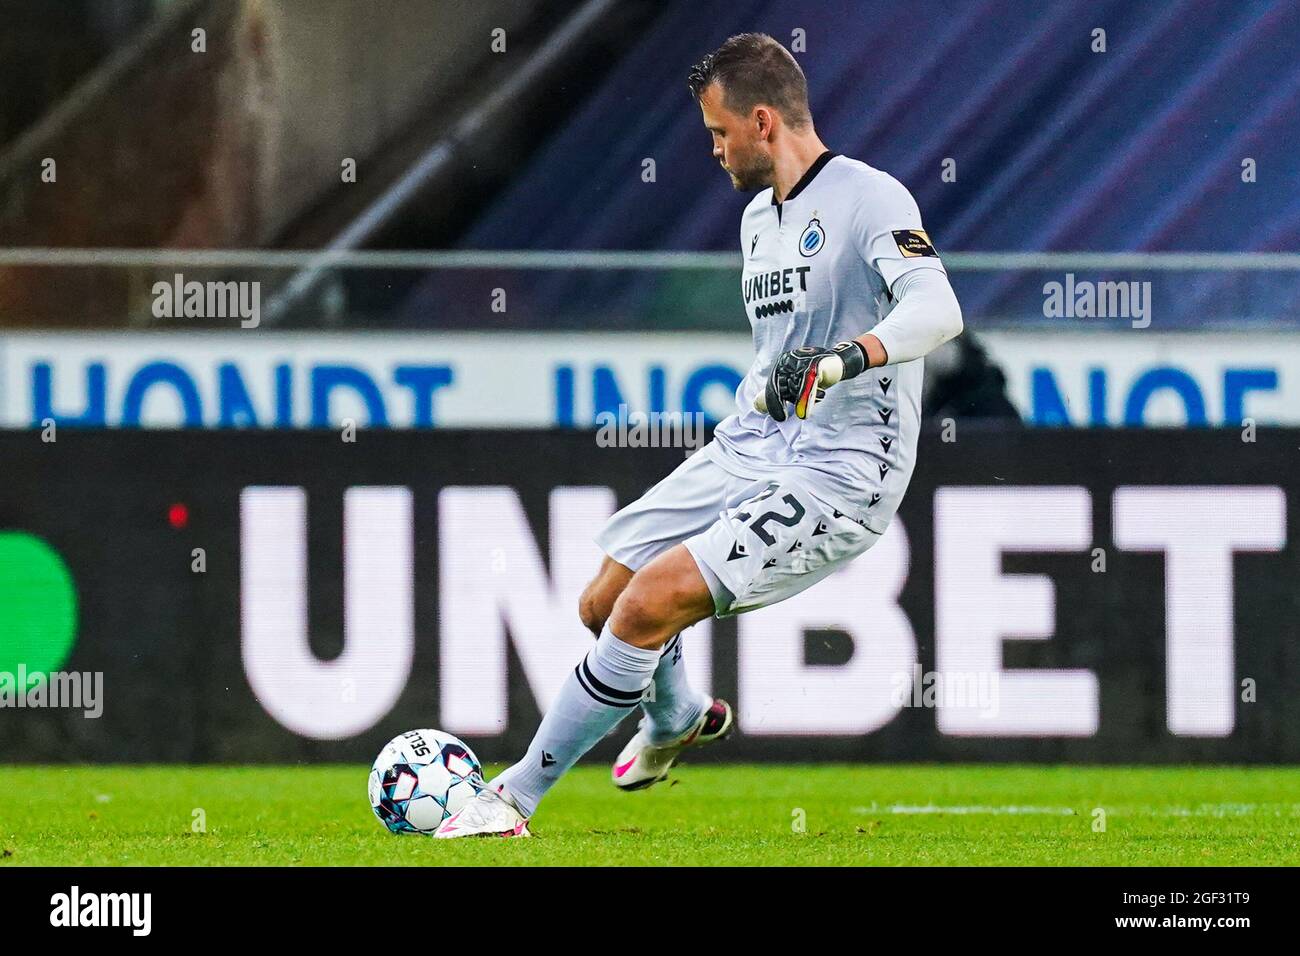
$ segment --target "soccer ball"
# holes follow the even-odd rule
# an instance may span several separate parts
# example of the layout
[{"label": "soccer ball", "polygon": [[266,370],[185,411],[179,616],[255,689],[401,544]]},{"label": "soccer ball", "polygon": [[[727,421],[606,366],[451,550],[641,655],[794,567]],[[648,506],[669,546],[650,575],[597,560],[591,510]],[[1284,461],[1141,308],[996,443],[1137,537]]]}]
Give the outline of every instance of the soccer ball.
[{"label": "soccer ball", "polygon": [[373,812],[389,831],[396,834],[411,833],[432,834],[446,818],[459,811],[484,783],[479,760],[466,744],[452,735],[433,729],[419,729],[406,732],[391,740],[378,755],[369,776],[368,795]]}]

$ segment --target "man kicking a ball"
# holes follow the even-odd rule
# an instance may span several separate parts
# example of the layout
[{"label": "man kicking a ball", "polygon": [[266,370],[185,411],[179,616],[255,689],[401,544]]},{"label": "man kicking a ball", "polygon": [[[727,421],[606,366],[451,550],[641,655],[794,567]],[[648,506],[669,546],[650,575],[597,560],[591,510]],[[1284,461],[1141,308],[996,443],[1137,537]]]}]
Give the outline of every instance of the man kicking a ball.
[{"label": "man kicking a ball", "polygon": [[688,82],[712,137],[713,153],[739,190],[761,190],[741,216],[742,295],[753,330],[755,361],[736,392],[737,412],[720,423],[711,442],[606,524],[596,539],[608,556],[580,600],[580,617],[599,638],[549,708],[524,758],[498,776],[441,827],[436,836],[528,835],[527,822],[550,787],[633,708],[644,709],[640,728],[613,765],[614,785],[632,791],[663,780],[683,749],[717,740],[731,730],[731,707],[691,688],[684,673],[681,631],[710,615],[727,616],[774,604],[799,593],[872,547],[884,533],[908,485],[916,457],[924,355],[962,331],[961,311],[909,191],[886,173],[828,151],[813,129],[803,72],[788,51],[766,34],[735,35],[691,70]]}]

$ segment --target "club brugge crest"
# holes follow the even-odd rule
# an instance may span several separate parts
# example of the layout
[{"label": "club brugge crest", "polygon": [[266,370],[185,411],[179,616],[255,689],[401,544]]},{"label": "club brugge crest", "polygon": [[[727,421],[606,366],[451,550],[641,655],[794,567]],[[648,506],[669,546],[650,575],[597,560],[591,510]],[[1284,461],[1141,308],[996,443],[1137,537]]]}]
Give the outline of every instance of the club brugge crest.
[{"label": "club brugge crest", "polygon": [[824,245],[826,237],[824,230],[819,220],[814,216],[800,236],[799,243],[799,253],[805,257],[811,257],[821,250]]}]

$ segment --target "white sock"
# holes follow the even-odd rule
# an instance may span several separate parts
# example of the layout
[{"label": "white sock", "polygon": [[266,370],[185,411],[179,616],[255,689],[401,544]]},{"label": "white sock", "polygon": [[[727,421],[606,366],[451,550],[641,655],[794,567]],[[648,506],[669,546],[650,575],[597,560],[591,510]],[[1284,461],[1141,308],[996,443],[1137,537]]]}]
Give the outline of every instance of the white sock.
[{"label": "white sock", "polygon": [[570,767],[638,704],[660,661],[660,649],[640,649],[621,640],[606,625],[594,647],[566,680],[558,696],[546,713],[524,758],[494,779],[491,785],[499,790],[502,786],[524,816],[531,816],[545,794]]},{"label": "white sock", "polygon": [[653,694],[641,703],[647,719],[646,728],[655,744],[666,742],[685,733],[712,704],[712,698],[696,690],[690,685],[682,655],[683,634],[677,634],[664,647],[652,681]]}]

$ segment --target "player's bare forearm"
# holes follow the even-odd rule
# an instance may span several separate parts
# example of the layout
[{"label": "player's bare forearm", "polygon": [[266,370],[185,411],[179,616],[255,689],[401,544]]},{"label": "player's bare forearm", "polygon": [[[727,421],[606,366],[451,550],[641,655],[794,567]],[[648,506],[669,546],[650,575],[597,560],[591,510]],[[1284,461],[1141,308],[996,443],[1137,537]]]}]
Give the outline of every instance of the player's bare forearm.
[{"label": "player's bare forearm", "polygon": [[873,333],[865,333],[854,340],[862,347],[867,359],[866,368],[874,368],[888,364],[888,353],[884,346]]}]

